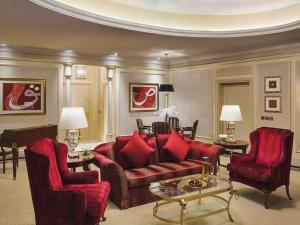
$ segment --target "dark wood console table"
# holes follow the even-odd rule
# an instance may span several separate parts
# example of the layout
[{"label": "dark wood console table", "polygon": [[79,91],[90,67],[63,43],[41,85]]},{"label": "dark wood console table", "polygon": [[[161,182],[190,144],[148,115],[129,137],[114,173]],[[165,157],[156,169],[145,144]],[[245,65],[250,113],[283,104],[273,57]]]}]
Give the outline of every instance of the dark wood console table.
[{"label": "dark wood console table", "polygon": [[55,140],[56,140],[57,136],[57,125],[44,125],[42,126],[32,127],[16,129],[8,129],[4,130],[1,136],[0,143],[2,147],[10,148],[12,149],[13,161],[13,178],[16,179],[16,170],[18,158],[18,148],[26,146],[31,143],[42,138],[49,138]]}]

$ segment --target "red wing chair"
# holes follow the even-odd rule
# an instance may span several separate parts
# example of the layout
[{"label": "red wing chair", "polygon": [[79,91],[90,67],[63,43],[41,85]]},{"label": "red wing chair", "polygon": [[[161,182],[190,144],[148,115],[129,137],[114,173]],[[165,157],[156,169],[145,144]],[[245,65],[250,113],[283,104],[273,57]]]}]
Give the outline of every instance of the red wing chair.
[{"label": "red wing chair", "polygon": [[270,193],[282,185],[286,185],[286,192],[290,200],[292,200],[289,191],[289,184],[291,160],[293,141],[293,133],[289,130],[263,127],[256,130],[250,134],[251,149],[248,154],[233,155],[230,163],[227,167],[230,172],[230,180],[242,183],[258,189],[264,192],[265,196],[265,208],[268,209],[268,200]]},{"label": "red wing chair", "polygon": [[36,220],[36,225],[94,225],[99,223],[101,218],[103,219],[106,206],[110,190],[110,186],[108,182],[99,182],[98,171],[93,171],[72,173],[68,170],[66,162],[67,158],[67,148],[65,144],[57,143],[49,139],[42,139],[29,145],[25,151],[25,155],[28,174]]}]

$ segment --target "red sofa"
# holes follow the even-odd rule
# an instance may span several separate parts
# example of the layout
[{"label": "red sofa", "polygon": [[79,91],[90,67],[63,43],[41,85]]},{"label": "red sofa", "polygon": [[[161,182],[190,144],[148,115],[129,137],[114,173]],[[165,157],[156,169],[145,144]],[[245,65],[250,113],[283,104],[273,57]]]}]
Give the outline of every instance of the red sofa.
[{"label": "red sofa", "polygon": [[263,127],[256,130],[250,134],[251,148],[250,152],[246,154],[233,155],[230,163],[227,167],[230,173],[230,180],[248,185],[264,192],[265,196],[265,208],[269,208],[268,203],[269,194],[282,185],[285,185],[287,194],[290,200],[289,187],[290,171],[293,140],[293,133],[289,130]]},{"label": "red sofa", "polygon": [[25,151],[25,155],[30,186],[35,214],[36,225],[94,225],[99,223],[101,218],[104,218],[104,214],[110,190],[110,186],[108,182],[99,182],[99,178],[98,171],[89,171],[85,172],[71,173],[67,167],[66,161],[67,159],[67,146],[63,144],[55,142],[49,139],[42,139],[29,145]]},{"label": "red sofa", "polygon": [[161,180],[182,176],[200,173],[202,172],[202,163],[201,159],[204,155],[209,157],[209,162],[216,165],[218,157],[224,150],[222,147],[189,140],[191,139],[185,139],[190,145],[190,149],[184,161],[176,162],[163,148],[170,135],[168,134],[161,134],[154,138],[148,139],[147,141],[149,145],[155,148],[155,152],[150,156],[147,165],[142,168],[134,168],[126,158],[122,155],[120,151],[128,142],[131,136],[120,136],[116,138],[116,142],[114,143],[103,144],[96,147],[94,153],[96,160],[95,164],[100,168],[101,174],[101,179],[107,181],[111,184],[111,197],[112,202],[122,209],[128,208],[155,201],[155,199],[149,191],[149,186],[150,182],[155,182]]}]

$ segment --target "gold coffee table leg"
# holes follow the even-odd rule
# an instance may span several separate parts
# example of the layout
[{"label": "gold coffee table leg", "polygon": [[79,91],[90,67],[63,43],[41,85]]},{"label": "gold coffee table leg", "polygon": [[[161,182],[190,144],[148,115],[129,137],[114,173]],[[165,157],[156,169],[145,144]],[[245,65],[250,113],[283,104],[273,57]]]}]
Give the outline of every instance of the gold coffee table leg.
[{"label": "gold coffee table leg", "polygon": [[[184,199],[182,199],[179,204],[180,204],[181,208],[180,223],[182,225],[183,223],[183,215],[185,214],[185,210],[187,210],[186,207],[187,204]],[[187,215],[187,212],[186,213]]]},{"label": "gold coffee table leg", "polygon": [[239,196],[238,193],[238,191],[236,190],[232,190],[229,192],[230,196],[228,200],[228,204],[227,208],[228,212],[228,216],[231,222],[233,222],[233,219],[230,213],[230,203],[234,195],[237,200]]}]

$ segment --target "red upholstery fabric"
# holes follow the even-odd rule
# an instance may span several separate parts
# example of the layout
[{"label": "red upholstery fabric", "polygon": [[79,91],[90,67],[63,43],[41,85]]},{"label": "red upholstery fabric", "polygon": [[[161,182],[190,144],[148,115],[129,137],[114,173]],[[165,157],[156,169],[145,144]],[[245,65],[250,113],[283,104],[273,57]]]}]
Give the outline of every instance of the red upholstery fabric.
[{"label": "red upholstery fabric", "polygon": [[282,134],[279,129],[275,130],[265,129],[267,128],[261,128],[259,134],[259,143],[257,155],[256,159],[256,163],[259,164],[266,165],[270,165],[280,160],[283,156],[284,152],[282,149],[283,145],[285,142],[286,137],[282,135]]},{"label": "red upholstery fabric", "polygon": [[185,158],[189,150],[190,146],[184,141],[182,136],[181,136],[174,130],[173,130],[166,143],[163,147],[163,149],[167,150],[174,158],[177,161],[183,161]]},{"label": "red upholstery fabric", "polygon": [[58,169],[56,161],[56,158],[54,150],[53,141],[50,139],[45,138],[40,141],[34,142],[30,145],[29,146],[32,152],[37,153],[49,159],[49,170],[48,174],[50,189],[51,190],[53,191],[62,189],[62,182]]},{"label": "red upholstery fabric", "polygon": [[109,183],[104,181],[104,182],[99,183],[95,184],[81,185],[83,184],[75,185],[65,185],[62,190],[77,191],[83,191],[85,194],[87,201],[87,212],[89,216],[95,217],[100,219],[103,216],[106,206],[110,189],[110,187]]},{"label": "red upholstery fabric", "polygon": [[[131,137],[131,135],[127,136],[119,136],[116,138],[116,142],[114,150],[114,160],[121,165],[124,169],[131,168],[133,167],[132,163],[122,154],[121,155],[121,151],[129,141]],[[143,139],[146,141],[147,141],[147,137],[146,135],[142,135]]]},{"label": "red upholstery fabric", "polygon": [[[29,181],[35,213],[36,225],[72,225],[94,225],[99,222],[104,210],[99,210],[97,216],[92,216],[87,210],[93,208],[94,202],[91,203],[85,189],[89,187],[89,185],[100,185],[97,187],[100,187],[102,183],[98,183],[98,175],[97,171],[93,171],[78,173],[71,173],[66,169],[67,167],[65,163],[67,151],[66,146],[60,143],[56,144],[51,139],[42,139],[29,145],[25,151],[25,155]],[[108,196],[110,188],[109,184],[106,182],[106,188],[94,190],[93,192],[103,192]],[[73,190],[66,188],[66,183],[72,183],[72,186],[78,186],[78,188]],[[107,198],[102,198],[103,202],[99,202],[100,206],[106,205]],[[94,184],[86,184],[89,182]],[[77,182],[80,184],[75,184]]]},{"label": "red upholstery fabric", "polygon": [[293,140],[293,132],[284,129],[270,128],[263,127],[256,130],[250,134],[251,148],[250,152],[246,154],[233,155],[230,163],[227,167],[230,173],[230,180],[243,183],[268,193],[275,190],[282,185],[289,185],[290,171]]},{"label": "red upholstery fabric", "polygon": [[141,137],[139,133],[135,131],[134,133],[126,145],[120,151],[122,155],[123,155],[130,161],[133,166],[130,166],[137,168],[145,166],[148,161],[149,163],[149,156],[155,152],[155,149],[148,145],[148,143]]},{"label": "red upholstery fabric", "polygon": [[172,171],[166,168],[156,165],[149,165],[149,166],[142,168],[133,169],[129,169],[124,171],[127,179],[129,188],[137,187],[145,185],[147,185],[151,182],[156,182],[154,181],[168,179],[173,177]]},{"label": "red upholstery fabric", "polygon": [[169,162],[159,163],[158,165],[167,169],[168,169],[173,172],[173,176],[176,177],[190,175],[203,172],[202,171],[202,161],[189,159],[189,160],[173,163],[175,162]]},{"label": "red upholstery fabric", "polygon": [[232,163],[228,165],[229,170],[235,171],[236,173],[237,174],[245,178],[249,179],[254,180],[265,183],[269,183],[273,181],[272,180],[271,170],[270,166],[263,165],[259,165],[254,162],[250,162],[244,163],[246,162],[238,164],[239,163],[234,164]]}]

